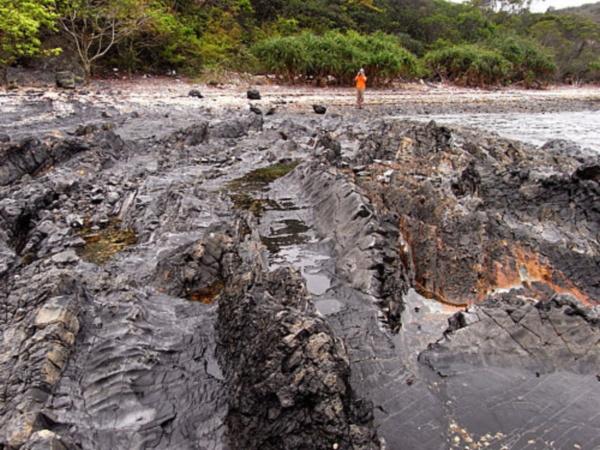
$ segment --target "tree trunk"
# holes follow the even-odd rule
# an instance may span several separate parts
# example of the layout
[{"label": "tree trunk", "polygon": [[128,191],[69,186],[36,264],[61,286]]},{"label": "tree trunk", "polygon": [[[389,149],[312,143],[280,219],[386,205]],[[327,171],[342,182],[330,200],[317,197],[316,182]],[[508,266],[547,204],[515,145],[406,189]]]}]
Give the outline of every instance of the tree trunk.
[{"label": "tree trunk", "polygon": [[90,61],[86,58],[81,57],[82,66],[83,70],[84,70],[85,81],[87,84],[90,80],[92,75],[92,65]]}]

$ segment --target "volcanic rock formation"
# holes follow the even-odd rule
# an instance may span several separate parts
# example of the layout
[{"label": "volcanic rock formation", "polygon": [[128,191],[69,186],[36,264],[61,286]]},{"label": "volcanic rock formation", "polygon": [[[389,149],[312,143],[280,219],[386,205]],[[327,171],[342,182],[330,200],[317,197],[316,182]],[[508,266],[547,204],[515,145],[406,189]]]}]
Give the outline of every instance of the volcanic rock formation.
[{"label": "volcanic rock formation", "polygon": [[[280,111],[275,116],[236,111],[172,110],[158,106],[134,112],[108,108],[86,110],[73,99],[74,118],[47,118],[49,104],[28,105],[36,122],[0,141],[0,445],[7,449],[298,449],[597,448],[600,444],[598,415],[600,340],[600,187],[598,154],[558,140],[539,148],[473,130],[356,115],[351,111],[320,116]],[[86,121],[103,115],[113,122]]]}]

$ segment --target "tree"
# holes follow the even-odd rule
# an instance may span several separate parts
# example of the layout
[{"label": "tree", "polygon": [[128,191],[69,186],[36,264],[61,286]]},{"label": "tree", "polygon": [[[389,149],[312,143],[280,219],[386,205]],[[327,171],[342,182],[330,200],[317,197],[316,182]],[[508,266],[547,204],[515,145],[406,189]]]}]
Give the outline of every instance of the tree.
[{"label": "tree", "polygon": [[552,57],[547,50],[543,48],[532,39],[508,34],[510,35],[499,35],[488,41],[487,44],[488,48],[495,50],[499,53],[512,64],[512,68],[509,81],[514,82],[523,82],[528,86],[546,81],[552,78],[556,70],[556,66]]},{"label": "tree", "polygon": [[149,22],[148,5],[148,0],[64,0],[59,2],[60,24],[73,43],[78,55],[87,79],[91,76],[95,62],[106,55],[114,46],[140,30]]},{"label": "tree", "polygon": [[42,28],[54,29],[56,15],[53,6],[54,0],[1,0],[0,5],[0,66],[8,66],[20,57],[33,56],[40,54],[56,53],[57,49],[49,50],[43,50],[39,34]]},{"label": "tree", "polygon": [[585,79],[589,71],[589,62],[597,58],[600,53],[600,25],[584,17],[573,15],[544,15],[540,21],[530,27],[529,32],[540,43],[551,51],[557,63],[559,77],[565,81],[578,82]]}]

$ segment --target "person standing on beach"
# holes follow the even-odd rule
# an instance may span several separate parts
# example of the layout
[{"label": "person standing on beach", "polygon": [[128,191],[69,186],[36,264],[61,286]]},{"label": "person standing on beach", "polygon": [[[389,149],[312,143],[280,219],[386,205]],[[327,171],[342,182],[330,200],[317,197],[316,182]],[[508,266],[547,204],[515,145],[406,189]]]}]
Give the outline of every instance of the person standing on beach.
[{"label": "person standing on beach", "polygon": [[354,80],[355,82],[357,93],[357,105],[359,109],[362,109],[364,101],[364,92],[366,88],[367,76],[366,78],[365,72],[363,68],[361,68],[356,76]]}]

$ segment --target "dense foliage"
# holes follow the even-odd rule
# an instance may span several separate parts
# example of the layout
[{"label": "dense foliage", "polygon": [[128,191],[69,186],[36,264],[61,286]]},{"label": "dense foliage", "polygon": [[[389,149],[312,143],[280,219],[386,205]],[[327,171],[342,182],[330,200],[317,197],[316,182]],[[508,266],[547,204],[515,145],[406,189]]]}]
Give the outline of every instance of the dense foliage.
[{"label": "dense foliage", "polygon": [[459,84],[471,86],[481,86],[498,84],[510,77],[511,65],[499,52],[474,45],[466,44],[446,47],[429,52],[425,57],[425,64],[434,74],[442,78],[451,80]]},{"label": "dense foliage", "polygon": [[589,16],[561,13],[532,14],[520,9],[526,2],[522,0],[495,1],[496,11],[480,6],[491,2],[453,3],[443,0],[40,0],[1,0],[0,5],[0,66],[37,55],[46,55],[50,49],[41,45],[44,38],[62,39],[65,54],[76,56],[87,75],[116,67],[133,72],[164,72],[174,70],[196,75],[207,69],[259,72],[270,72],[287,81],[312,80],[334,77],[336,82],[347,83],[359,67],[364,66],[373,81],[384,83],[394,78],[441,77],[469,85],[519,83],[533,85],[549,81],[593,81],[599,78],[597,63],[600,59],[600,24]]},{"label": "dense foliage", "polygon": [[416,74],[417,58],[402,47],[399,40],[392,36],[380,33],[369,35],[362,35],[356,32],[330,32],[320,35],[307,32],[292,36],[267,38],[256,44],[252,49],[263,69],[289,81],[294,81],[299,77],[304,80],[319,79],[330,77],[341,83],[351,82],[359,67],[365,68],[372,82],[383,83],[398,77],[412,78]]},{"label": "dense foliage", "polygon": [[16,59],[20,57],[33,56],[41,53],[46,55],[50,52],[56,52],[52,48],[42,52],[42,44],[39,34],[43,27],[53,29],[57,17],[54,10],[52,0],[1,0],[0,5],[0,66],[12,63]]},{"label": "dense foliage", "polygon": [[463,44],[448,46],[429,52],[424,59],[425,65],[434,76],[453,81],[458,84],[470,86],[479,86],[503,84],[518,82],[530,87],[535,83],[542,83],[550,79],[554,74],[556,67],[551,57],[534,42],[528,39],[512,36],[497,37],[479,45]]},{"label": "dense foliage", "polygon": [[551,52],[558,67],[558,75],[561,80],[577,80],[590,78],[589,64],[600,55],[600,25],[587,18],[581,16],[561,15],[545,15],[529,28],[529,32],[537,41]]},{"label": "dense foliage", "polygon": [[543,82],[549,80],[554,74],[557,69],[552,57],[533,40],[516,36],[504,36],[492,39],[488,44],[488,47],[497,50],[510,64],[510,68],[508,81],[515,82],[523,82],[527,85],[531,85],[534,81]]}]

